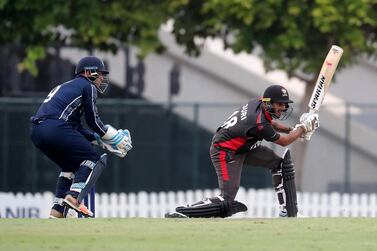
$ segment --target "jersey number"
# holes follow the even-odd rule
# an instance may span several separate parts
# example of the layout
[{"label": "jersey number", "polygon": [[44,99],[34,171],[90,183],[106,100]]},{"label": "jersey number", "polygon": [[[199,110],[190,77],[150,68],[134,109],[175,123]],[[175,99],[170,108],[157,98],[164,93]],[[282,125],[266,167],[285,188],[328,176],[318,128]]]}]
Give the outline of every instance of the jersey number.
[{"label": "jersey number", "polygon": [[58,86],[57,86],[53,89],[51,91],[43,102],[44,103],[46,103],[51,100],[51,99],[56,93],[60,88],[62,86],[60,85]]},{"label": "jersey number", "polygon": [[237,123],[238,119],[238,116],[237,115],[239,111],[235,111],[224,123],[221,127],[225,129],[229,129],[228,128],[233,126]]}]

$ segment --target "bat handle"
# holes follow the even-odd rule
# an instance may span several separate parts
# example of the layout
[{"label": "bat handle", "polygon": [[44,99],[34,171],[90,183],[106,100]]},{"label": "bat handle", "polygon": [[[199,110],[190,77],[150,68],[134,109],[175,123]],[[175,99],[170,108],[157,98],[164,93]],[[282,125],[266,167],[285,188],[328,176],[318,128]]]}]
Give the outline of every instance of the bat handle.
[{"label": "bat handle", "polygon": [[317,110],[313,109],[309,109],[309,110],[308,114],[311,115],[317,112]]},{"label": "bat handle", "polygon": [[[310,141],[312,134],[313,136],[314,131],[309,132],[305,133],[304,137],[305,141]],[[308,115],[311,115],[317,112],[315,109],[310,109],[308,113]]]}]

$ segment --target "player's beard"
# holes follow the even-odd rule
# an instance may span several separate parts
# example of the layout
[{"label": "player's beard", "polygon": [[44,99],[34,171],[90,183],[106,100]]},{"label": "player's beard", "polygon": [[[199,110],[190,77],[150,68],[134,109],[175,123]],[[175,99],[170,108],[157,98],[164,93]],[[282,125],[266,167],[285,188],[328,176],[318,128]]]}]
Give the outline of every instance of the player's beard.
[{"label": "player's beard", "polygon": [[284,110],[281,110],[280,114],[279,114],[273,109],[272,108],[273,112],[269,112],[272,117],[276,119],[282,120],[286,120],[291,114],[293,110],[292,107],[289,107]]}]

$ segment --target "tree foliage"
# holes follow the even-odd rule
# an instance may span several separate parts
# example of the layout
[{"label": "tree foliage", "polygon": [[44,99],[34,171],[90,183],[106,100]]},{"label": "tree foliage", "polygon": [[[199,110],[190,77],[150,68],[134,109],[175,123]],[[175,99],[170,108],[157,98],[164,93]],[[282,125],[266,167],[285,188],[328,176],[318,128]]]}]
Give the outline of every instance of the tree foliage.
[{"label": "tree foliage", "polygon": [[118,0],[60,0],[54,1],[0,0],[1,31],[0,44],[18,44],[26,47],[22,68],[36,72],[34,61],[45,56],[45,49],[50,46],[63,45],[89,49],[97,49],[115,52],[123,42],[139,46],[141,57],[152,51],[162,51],[163,47],[157,37],[159,26],[169,20],[174,20],[173,32],[178,43],[183,44],[190,55],[199,55],[203,39],[210,37],[222,37],[226,47],[238,52],[251,52],[258,47],[267,70],[280,69],[285,70],[291,76],[299,76],[308,82],[312,80],[331,44],[339,44],[345,51],[340,67],[345,66],[356,58],[359,54],[376,55],[377,0],[206,0],[130,0],[126,1]]},{"label": "tree foliage", "polygon": [[198,54],[203,40],[197,38],[219,37],[223,39],[226,48],[230,48],[236,52],[251,52],[257,47],[263,59],[267,70],[280,69],[285,71],[291,76],[299,77],[307,82],[312,83],[318,71],[329,48],[334,44],[341,46],[345,51],[340,68],[352,62],[359,54],[376,55],[377,15],[377,0],[268,0],[264,1],[252,0],[212,0],[202,1],[185,1],[175,10],[174,19],[174,33],[178,42],[185,45],[189,54]]},{"label": "tree foliage", "polygon": [[20,66],[21,69],[27,69],[36,74],[35,61],[44,57],[46,48],[54,46],[69,46],[88,49],[86,50],[96,49],[115,52],[124,43],[135,45],[139,47],[141,56],[145,55],[152,51],[160,51],[164,48],[159,41],[157,35],[160,24],[165,23],[168,17],[167,12],[167,4],[163,1],[149,1],[135,0],[131,1],[111,0],[102,0],[98,1],[88,0],[60,0],[54,1],[0,0],[0,14],[2,21],[0,25],[1,32],[0,37],[0,44],[9,44],[25,46],[25,55],[20,56],[25,59]]}]

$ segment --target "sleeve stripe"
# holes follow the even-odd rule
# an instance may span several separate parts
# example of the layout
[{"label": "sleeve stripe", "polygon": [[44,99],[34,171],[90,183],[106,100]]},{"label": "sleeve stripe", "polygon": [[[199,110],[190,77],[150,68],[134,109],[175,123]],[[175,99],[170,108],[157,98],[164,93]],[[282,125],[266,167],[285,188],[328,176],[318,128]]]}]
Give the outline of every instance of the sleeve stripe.
[{"label": "sleeve stripe", "polygon": [[63,120],[67,121],[69,117],[73,112],[74,110],[78,108],[80,104],[72,109],[68,115],[65,115],[67,109],[71,107],[71,105],[75,102],[80,98],[82,97],[81,94],[80,96],[76,97],[71,103],[67,105],[61,114],[59,118],[60,119],[65,119]]},{"label": "sleeve stripe", "polygon": [[92,110],[94,118],[95,123],[100,130],[101,130],[105,135],[106,131],[104,131],[102,127],[98,124],[97,119],[96,113],[95,111],[94,96],[93,92],[93,88],[96,88],[92,85],[91,84],[92,92]]}]

